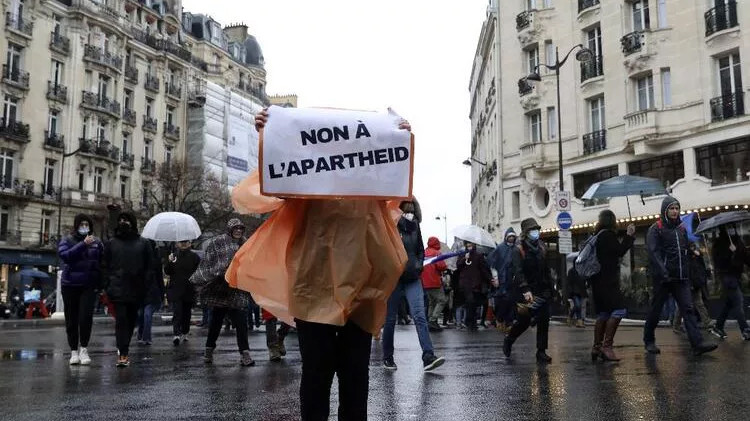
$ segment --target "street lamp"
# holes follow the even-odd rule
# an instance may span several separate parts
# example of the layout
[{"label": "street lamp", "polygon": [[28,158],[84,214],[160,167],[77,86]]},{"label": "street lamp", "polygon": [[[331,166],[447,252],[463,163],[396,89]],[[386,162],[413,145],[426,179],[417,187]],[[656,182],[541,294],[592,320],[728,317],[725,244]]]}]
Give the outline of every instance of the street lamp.
[{"label": "street lamp", "polygon": [[[62,239],[61,234],[62,210],[63,194],[64,172],[64,168],[65,159],[78,153],[81,148],[79,148],[69,153],[63,151],[60,168],[60,181],[58,193],[58,212],[57,239],[58,243]],[[52,318],[64,318],[64,306],[61,291],[61,283],[62,271],[60,261],[59,253],[56,254],[57,280],[55,307],[55,313],[52,314]]]},{"label": "street lamp", "polygon": [[467,166],[471,166],[471,163],[474,162],[483,166],[486,166],[487,164],[487,163],[480,161],[472,157],[470,157],[462,162],[463,165]]},{"label": "street lamp", "polygon": [[441,215],[443,216],[438,216],[434,219],[437,220],[441,220],[444,222],[445,236],[445,244],[449,246],[448,238],[447,221],[447,215],[445,214]]}]

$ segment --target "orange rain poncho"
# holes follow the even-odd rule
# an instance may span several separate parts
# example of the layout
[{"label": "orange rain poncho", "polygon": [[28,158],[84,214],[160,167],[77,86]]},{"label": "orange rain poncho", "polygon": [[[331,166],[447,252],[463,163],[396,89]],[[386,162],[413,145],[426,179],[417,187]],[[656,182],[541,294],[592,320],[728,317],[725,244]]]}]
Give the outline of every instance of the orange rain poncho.
[{"label": "orange rain poncho", "polygon": [[259,175],[257,170],[233,189],[232,198],[235,209],[242,213],[263,213],[275,211],[271,216],[237,252],[226,274],[226,278],[231,286],[250,292],[259,305],[287,323],[292,324],[294,318],[306,321],[342,326],[351,320],[364,330],[373,334],[378,333],[385,320],[387,300],[395,287],[407,261],[406,254],[396,226],[400,214],[397,201],[340,199],[282,199],[260,195]]}]

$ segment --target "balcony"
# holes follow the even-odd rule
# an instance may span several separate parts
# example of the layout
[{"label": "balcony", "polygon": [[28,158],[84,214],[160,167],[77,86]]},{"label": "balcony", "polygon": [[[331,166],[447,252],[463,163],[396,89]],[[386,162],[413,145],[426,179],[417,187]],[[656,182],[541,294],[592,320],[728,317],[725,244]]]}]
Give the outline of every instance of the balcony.
[{"label": "balcony", "polygon": [[717,32],[738,26],[737,9],[736,1],[732,0],[711,9],[704,14],[705,24],[705,35],[709,36]]},{"label": "balcony", "polygon": [[34,180],[27,180],[19,178],[15,178],[6,176],[0,176],[0,193],[13,196],[26,198],[30,198],[34,196]]},{"label": "balcony", "polygon": [[581,72],[581,81],[582,83],[589,79],[595,78],[596,77],[603,76],[603,56],[594,56],[589,62],[580,62]]},{"label": "balcony", "polygon": [[20,246],[22,238],[22,231],[0,231],[0,241],[8,245],[13,245]]},{"label": "balcony", "polygon": [[169,139],[177,141],[181,140],[180,139],[180,127],[175,126],[166,122],[164,122],[163,131],[164,129],[164,136]]},{"label": "balcony", "polygon": [[585,10],[591,8],[600,4],[600,0],[578,0],[578,12],[580,13]]},{"label": "balcony", "polygon": [[141,163],[141,168],[140,170],[142,174],[149,175],[154,175],[156,171],[156,163],[154,160],[143,157],[142,156]]},{"label": "balcony", "polygon": [[188,49],[183,47],[168,40],[161,40],[159,44],[162,50],[179,58],[187,62],[191,62],[192,57],[192,53]]},{"label": "balcony", "polygon": [[711,99],[710,104],[712,122],[721,121],[732,118],[741,116],[745,114],[743,92],[733,92]]},{"label": "balcony", "polygon": [[66,37],[59,34],[55,32],[51,32],[51,39],[49,47],[52,50],[65,55],[68,55],[70,51],[70,40]]},{"label": "balcony", "polygon": [[157,133],[158,120],[152,117],[145,115],[143,117],[143,122],[142,127],[143,131],[148,132],[155,134]]},{"label": "balcony", "polygon": [[166,86],[166,91],[167,95],[175,99],[179,100],[181,97],[182,90],[182,86],[180,84],[172,83],[166,83],[165,88]]},{"label": "balcony", "polygon": [[523,11],[516,16],[516,27],[518,31],[520,31],[530,26],[532,22],[532,11]]},{"label": "balcony", "polygon": [[49,133],[49,131],[45,130],[44,145],[43,145],[45,149],[52,150],[58,152],[64,151],[64,136],[60,134],[56,133]]},{"label": "balcony", "polygon": [[119,163],[121,157],[119,148],[113,146],[105,139],[89,139],[79,138],[79,153],[106,160],[115,163]]},{"label": "balcony", "polygon": [[606,149],[606,130],[600,130],[585,134],[583,137],[583,155],[589,155]]},{"label": "balcony", "polygon": [[246,92],[252,95],[260,101],[264,105],[270,105],[270,101],[264,89],[259,88],[255,88],[251,85],[249,83],[246,87]]},{"label": "balcony", "polygon": [[151,91],[155,93],[159,93],[160,82],[159,81],[158,77],[150,75],[147,74],[145,78],[144,87],[147,90]]},{"label": "balcony", "polygon": [[123,61],[122,57],[111,54],[111,53],[102,51],[102,48],[87,44],[84,46],[84,60],[90,62],[98,64],[117,72],[121,72]]},{"label": "balcony", "polygon": [[625,56],[641,51],[644,43],[643,40],[644,36],[642,31],[636,31],[626,35],[621,38],[621,44],[622,50]]},{"label": "balcony", "polygon": [[524,96],[530,94],[534,90],[533,86],[525,79],[523,78],[518,80],[518,88],[519,96]]},{"label": "balcony", "polygon": [[126,152],[122,152],[121,161],[121,162],[122,167],[133,170],[134,166],[134,155]]},{"label": "balcony", "polygon": [[138,71],[136,67],[130,65],[126,65],[125,68],[124,73],[126,82],[132,83],[133,84],[137,84],[138,80]]},{"label": "balcony", "polygon": [[67,98],[67,87],[53,82],[48,80],[48,86],[46,95],[47,99],[63,103],[67,103],[68,99]]},{"label": "balcony", "polygon": [[127,108],[126,107],[123,111],[122,120],[123,118],[123,123],[127,124],[131,126],[136,126],[136,113],[134,110]]},{"label": "balcony", "polygon": [[118,119],[120,118],[120,106],[119,102],[110,99],[105,96],[96,93],[85,91],[83,91],[82,100],[82,107],[106,113]]},{"label": "balcony", "polygon": [[38,197],[45,200],[57,201],[60,189],[56,187],[51,185],[47,187],[44,183],[40,184],[40,189]]},{"label": "balcony", "polygon": [[539,172],[547,172],[557,170],[558,160],[558,142],[545,142],[527,143],[520,146],[520,161],[522,169],[533,169]]},{"label": "balcony", "polygon": [[29,125],[18,121],[8,121],[4,118],[0,118],[0,138],[4,138],[7,140],[14,141],[18,143],[27,144],[30,140],[29,132],[30,133]]},{"label": "balcony", "polygon": [[9,12],[6,12],[6,28],[22,35],[29,38],[32,36],[33,28],[33,22],[26,19],[20,15],[14,15]]},{"label": "balcony", "polygon": [[9,68],[6,63],[2,68],[2,81],[7,84],[16,88],[24,90],[29,90],[29,73],[20,69],[16,68]]}]

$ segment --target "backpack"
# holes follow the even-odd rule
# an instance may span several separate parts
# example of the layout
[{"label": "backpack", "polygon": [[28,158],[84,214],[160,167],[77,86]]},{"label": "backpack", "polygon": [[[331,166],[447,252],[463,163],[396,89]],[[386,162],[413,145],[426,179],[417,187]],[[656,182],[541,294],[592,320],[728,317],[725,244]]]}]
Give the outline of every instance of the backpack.
[{"label": "backpack", "polygon": [[584,244],[579,254],[574,263],[574,268],[579,276],[585,280],[587,280],[596,275],[600,272],[601,268],[597,254],[597,248],[596,246],[599,233],[589,238]]}]

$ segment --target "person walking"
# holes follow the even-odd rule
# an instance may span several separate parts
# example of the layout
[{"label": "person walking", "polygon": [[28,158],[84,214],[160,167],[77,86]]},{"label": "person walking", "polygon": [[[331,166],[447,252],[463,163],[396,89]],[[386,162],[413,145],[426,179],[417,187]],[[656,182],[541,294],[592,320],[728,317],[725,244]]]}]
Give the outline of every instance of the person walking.
[{"label": "person walking", "polygon": [[649,228],[646,241],[649,259],[649,267],[654,289],[652,306],[646,320],[643,339],[646,351],[652,354],[659,354],[660,350],[655,343],[655,331],[663,305],[670,295],[673,296],[684,317],[686,331],[695,356],[716,350],[717,344],[705,341],[698,327],[696,314],[692,303],[689,280],[690,266],[688,257],[689,249],[689,244],[686,230],[679,217],[680,213],[680,202],[672,196],[666,196],[663,201],[661,207],[660,219]]},{"label": "person walking", "polygon": [[[711,319],[706,306],[705,298],[707,295],[707,283],[708,271],[703,256],[696,242],[690,243],[690,251],[688,255],[690,263],[690,278],[691,292],[693,305],[697,312],[700,319],[699,327],[710,332],[711,327]],[[675,316],[673,330],[677,333],[685,333],[684,327],[682,324],[683,318],[682,313],[678,310]]]},{"label": "person walking", "polygon": [[[437,320],[442,314],[447,301],[447,298],[443,290],[442,274],[447,268],[445,261],[439,261],[425,266],[421,275],[422,285],[425,292],[427,306],[428,326],[430,331],[438,332],[442,330]],[[428,240],[428,245],[424,252],[424,257],[428,259],[441,255],[441,245],[438,238],[431,236]]]},{"label": "person walking", "polygon": [[262,310],[262,317],[265,322],[266,332],[266,343],[269,354],[269,360],[273,362],[280,362],[287,353],[284,342],[286,337],[291,329],[291,326],[283,322],[279,322],[277,317],[265,310]]},{"label": "person walking", "polygon": [[620,241],[617,234],[617,220],[615,214],[610,210],[602,210],[599,215],[596,230],[596,257],[600,265],[600,271],[591,277],[590,281],[595,309],[597,317],[594,329],[594,342],[591,353],[592,361],[596,361],[598,357],[605,361],[619,361],[613,350],[614,338],[620,323],[627,313],[625,302],[620,286],[620,260],[632,247],[634,243],[635,225],[629,224],[626,230],[626,234]]},{"label": "person walking", "polygon": [[511,298],[509,292],[510,284],[513,276],[512,271],[512,252],[516,245],[517,235],[512,227],[506,230],[504,236],[504,241],[497,246],[489,258],[490,265],[497,276],[491,281],[496,289],[494,300],[495,308],[495,314],[498,325],[498,329],[507,334],[513,322],[515,304]]},{"label": "person walking", "polygon": [[152,334],[153,318],[154,314],[162,308],[165,294],[165,289],[163,273],[163,267],[158,253],[158,249],[154,241],[148,240],[153,252],[152,258],[153,266],[152,274],[153,278],[148,284],[146,295],[143,305],[138,312],[137,332],[138,344],[150,346],[153,341]]},{"label": "person walking", "polygon": [[750,265],[750,257],[739,235],[730,235],[726,227],[721,227],[718,239],[714,242],[713,253],[714,264],[722,286],[722,308],[717,319],[715,327],[711,331],[714,335],[722,339],[727,337],[724,327],[727,318],[731,316],[737,320],[743,340],[750,340],[750,331],[744,310],[743,294],[740,285],[745,264]]},{"label": "person walking", "polygon": [[422,351],[423,371],[430,371],[442,365],[445,360],[435,355],[425,315],[424,300],[424,293],[420,277],[423,270],[425,251],[419,224],[421,220],[421,212],[417,200],[401,202],[400,207],[403,214],[397,225],[408,259],[406,267],[388,301],[387,306],[387,314],[382,336],[383,350],[383,366],[387,369],[396,370],[397,366],[394,360],[394,339],[396,320],[398,316],[398,307],[402,297],[406,298],[414,323]]},{"label": "person walking", "polygon": [[154,251],[150,243],[139,235],[135,216],[130,213],[124,212],[118,216],[118,223],[114,233],[114,237],[105,244],[102,262],[107,295],[114,305],[115,313],[115,333],[118,352],[117,367],[124,368],[130,366],[129,349],[132,336],[137,323],[138,310],[142,307],[151,283],[154,281]]},{"label": "person walking", "polygon": [[588,294],[586,284],[586,280],[576,272],[575,268],[571,268],[568,272],[566,280],[566,289],[570,306],[568,318],[568,325],[577,327],[578,328],[585,328],[585,318],[584,309],[585,303],[588,298]]},{"label": "person walking", "polygon": [[73,230],[71,234],[60,241],[58,248],[58,253],[62,263],[61,291],[63,299],[67,340],[71,350],[70,365],[89,365],[91,361],[87,348],[90,340],[93,322],[93,313],[96,300],[96,290],[101,286],[101,272],[100,268],[104,247],[103,243],[94,236],[93,222],[87,215],[79,214],[74,219]]},{"label": "person walking", "polygon": [[464,244],[466,251],[465,255],[460,256],[457,262],[457,269],[459,273],[459,288],[464,298],[465,312],[465,317],[464,324],[468,331],[474,332],[478,330],[477,321],[477,310],[487,299],[487,294],[491,282],[492,276],[488,263],[483,254],[477,251],[475,244],[465,241]]},{"label": "person walking", "polygon": [[228,316],[236,332],[237,344],[241,358],[240,363],[243,367],[256,365],[249,351],[247,319],[247,311],[250,301],[250,293],[230,287],[225,278],[225,274],[236,252],[246,240],[244,236],[245,228],[239,219],[233,218],[228,221],[225,233],[217,236],[209,241],[204,256],[197,269],[191,277],[189,281],[200,290],[201,301],[211,308],[211,315],[204,357],[204,363],[209,364],[213,363],[213,356],[224,319]]},{"label": "person walking", "polygon": [[190,328],[191,313],[195,300],[194,286],[190,283],[190,278],[197,269],[200,263],[200,257],[191,250],[191,241],[180,241],[175,244],[176,252],[170,253],[165,264],[165,272],[169,277],[169,282],[167,288],[167,297],[173,313],[173,346],[179,346],[181,342],[187,341]]},{"label": "person walking", "polygon": [[553,283],[549,267],[546,260],[546,250],[544,244],[540,240],[540,227],[534,218],[527,218],[520,223],[522,231],[519,245],[513,250],[512,259],[512,290],[519,303],[517,318],[504,340],[503,349],[505,357],[510,357],[512,350],[512,346],[519,336],[535,322],[537,327],[537,346],[536,359],[538,363],[549,363],[552,359],[547,355],[550,314],[549,307],[553,292]]}]

